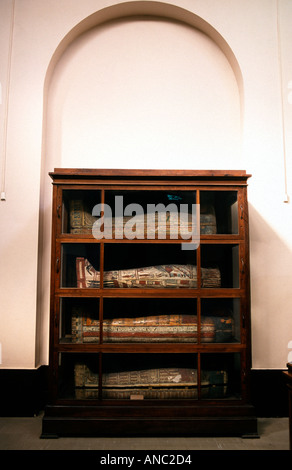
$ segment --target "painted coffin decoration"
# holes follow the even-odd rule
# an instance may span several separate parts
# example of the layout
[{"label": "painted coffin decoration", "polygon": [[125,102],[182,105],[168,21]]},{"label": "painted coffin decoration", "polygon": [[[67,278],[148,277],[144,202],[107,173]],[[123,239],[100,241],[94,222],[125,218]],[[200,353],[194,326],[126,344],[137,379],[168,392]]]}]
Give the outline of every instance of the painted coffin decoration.
[{"label": "painted coffin decoration", "polygon": [[[170,265],[163,265],[119,270],[105,271],[103,274],[103,286],[106,288],[197,288],[197,270],[196,266],[192,265],[168,264]],[[100,272],[96,270],[88,260],[79,256],[76,260],[77,288],[100,288]],[[218,268],[201,268],[201,286],[208,288],[220,287],[221,283],[221,276]]]},{"label": "painted coffin decoration", "polygon": [[[198,343],[197,315],[176,315],[160,315],[146,316],[134,318],[124,317],[109,319],[103,319],[103,326],[102,337],[104,343],[120,343],[124,342],[129,343],[142,342],[153,343]],[[227,342],[232,340],[233,336],[233,318],[230,316],[202,316],[201,323],[200,342],[204,343],[221,342]],[[72,342],[77,343],[95,343],[100,341],[100,324],[99,320],[90,315],[84,315],[80,309],[75,309],[72,318]]]},{"label": "painted coffin decoration", "polygon": [[[81,200],[70,200],[70,213],[69,217],[70,229],[70,233],[75,234],[92,234],[93,224],[99,219],[93,215],[89,207]],[[213,205],[209,204],[200,206],[200,234],[217,234],[216,221],[216,215]],[[143,215],[140,219],[135,216],[137,223],[136,231],[145,237],[159,234],[159,217],[157,212],[154,212],[153,217],[154,225],[149,223],[149,218],[147,226],[147,215]],[[179,211],[177,214],[178,218],[177,222],[180,236],[186,238],[193,228],[193,221],[192,214],[188,214],[184,217],[181,217]],[[111,234],[114,239],[116,234],[124,231],[126,226],[134,216],[125,216],[120,218],[113,217],[108,225],[110,225],[112,230]],[[162,218],[165,225],[165,234],[168,239],[171,232],[171,225],[174,215],[170,212],[166,210],[166,219]]]},{"label": "painted coffin decoration", "polygon": [[[168,368],[147,369],[124,371],[111,372],[102,374],[102,394],[103,398],[116,399],[162,399],[185,398],[198,398],[198,375],[196,369],[174,367]],[[99,374],[84,363],[77,363],[74,368],[76,397],[81,399],[90,398],[98,398],[99,382]],[[228,375],[226,371],[209,370],[201,372],[200,390],[202,398],[221,398],[226,395]]]}]

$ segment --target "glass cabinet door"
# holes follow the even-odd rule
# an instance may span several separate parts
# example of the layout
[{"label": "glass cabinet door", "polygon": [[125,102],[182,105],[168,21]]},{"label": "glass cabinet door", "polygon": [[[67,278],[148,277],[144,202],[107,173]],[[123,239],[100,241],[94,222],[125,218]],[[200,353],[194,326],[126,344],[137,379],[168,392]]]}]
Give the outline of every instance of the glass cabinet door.
[{"label": "glass cabinet door", "polygon": [[240,298],[201,298],[201,343],[241,343],[241,313],[240,306],[241,302]]},{"label": "glass cabinet door", "polygon": [[174,239],[184,239],[188,240],[192,238],[193,234],[198,232],[197,204],[196,197],[196,191],[177,191],[170,189],[168,191],[154,190],[137,190],[125,191],[121,190],[105,192],[104,217],[104,221],[107,227],[110,238],[121,239],[125,238],[129,240],[134,239],[143,239],[152,240],[159,239],[163,240]]},{"label": "glass cabinet door", "polygon": [[100,368],[99,354],[77,353],[71,353],[63,352],[59,354],[58,363],[58,394],[61,399],[86,400],[95,400],[99,398],[99,366]]},{"label": "glass cabinet door", "polygon": [[92,235],[92,229],[94,222],[98,219],[93,214],[93,210],[95,206],[101,203],[101,191],[97,190],[93,190],[63,189],[62,194],[62,222],[61,231],[63,234],[86,235]]},{"label": "glass cabinet door", "polygon": [[206,353],[201,355],[200,359],[201,361],[201,399],[216,399],[237,400],[241,399],[242,394],[241,377],[241,353]]},{"label": "glass cabinet door", "polygon": [[122,244],[116,243],[114,244],[105,244],[104,251],[104,275],[103,284],[104,288],[150,288],[154,289],[171,288],[197,288],[197,278],[196,251],[185,251],[181,249],[181,245],[176,243],[170,244],[158,243],[160,244],[136,243],[135,244],[127,243]]},{"label": "glass cabinet door", "polygon": [[197,313],[197,299],[191,298],[176,298],[172,299],[166,298],[154,298],[141,297],[137,298],[104,298],[103,305],[103,343],[109,343],[149,344],[192,343],[196,343],[198,336]]},{"label": "glass cabinet door", "polygon": [[238,214],[238,192],[230,190],[229,191],[221,190],[216,190],[212,191],[208,190],[201,190],[200,196],[201,224],[202,222],[201,234],[209,235],[210,234],[232,234],[234,235],[239,233]]},{"label": "glass cabinet door", "polygon": [[239,256],[239,244],[233,243],[227,244],[221,243],[215,244],[207,244],[201,243],[201,287],[204,288],[208,287],[235,288],[240,288]]},{"label": "glass cabinet door", "polygon": [[[56,247],[57,296],[55,300],[58,344],[60,348],[58,363],[58,382],[61,397],[85,400],[204,399],[241,399],[241,360],[237,345],[244,343],[245,337],[242,320],[242,296],[230,290],[241,288],[240,256],[243,245],[238,210],[241,190],[191,188],[186,190],[167,188],[129,188],[101,185],[95,190],[92,185],[89,189],[63,188],[58,193],[62,200],[57,212],[61,229]],[[196,241],[203,238],[194,249],[183,249],[181,241],[191,241],[195,233]],[[149,353],[138,352],[141,344],[148,345]],[[158,346],[163,353],[152,353],[150,348]],[[208,352],[206,345],[218,349],[218,353]],[[182,348],[179,354],[172,353],[178,346]],[[232,353],[223,352],[227,344]],[[73,349],[70,353],[65,349],[69,346]],[[173,290],[170,296],[165,292]]]},{"label": "glass cabinet door", "polygon": [[[101,361],[99,354],[77,353],[61,353],[59,356],[58,373],[59,395],[64,398],[86,400],[90,399],[117,400],[157,400],[180,399],[206,400],[210,399],[231,400],[237,400],[241,398],[242,391],[241,382],[241,353],[208,353],[200,354],[200,360],[196,354],[152,354],[136,353],[102,354]],[[201,363],[198,371],[198,359]]]},{"label": "glass cabinet door", "polygon": [[136,354],[104,354],[102,361],[102,397],[105,399],[144,400],[193,399],[198,399],[198,387],[197,358],[197,354],[147,354],[140,353]]},{"label": "glass cabinet door", "polygon": [[99,306],[99,299],[97,298],[62,297],[58,299],[57,306],[59,310],[59,343],[62,344],[70,343],[75,344],[85,344],[100,343],[100,329]]},{"label": "glass cabinet door", "polygon": [[97,243],[61,243],[61,261],[57,262],[61,265],[57,270],[60,274],[60,287],[65,288],[100,288],[100,245]]}]

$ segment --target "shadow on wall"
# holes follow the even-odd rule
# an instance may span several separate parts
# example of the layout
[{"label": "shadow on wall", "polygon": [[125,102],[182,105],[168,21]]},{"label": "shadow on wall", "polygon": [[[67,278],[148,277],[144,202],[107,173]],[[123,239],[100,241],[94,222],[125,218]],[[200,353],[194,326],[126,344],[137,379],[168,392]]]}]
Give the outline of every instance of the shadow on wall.
[{"label": "shadow on wall", "polygon": [[250,240],[251,295],[252,350],[252,368],[257,369],[285,369],[288,358],[288,345],[292,338],[292,292],[291,288],[292,282],[292,251],[255,208],[249,202]]}]

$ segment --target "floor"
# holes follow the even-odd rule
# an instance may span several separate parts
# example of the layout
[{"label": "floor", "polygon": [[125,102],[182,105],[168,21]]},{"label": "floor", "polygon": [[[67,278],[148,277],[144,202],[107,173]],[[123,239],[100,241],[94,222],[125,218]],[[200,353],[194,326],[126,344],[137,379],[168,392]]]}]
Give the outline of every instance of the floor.
[{"label": "floor", "polygon": [[158,438],[151,437],[143,438],[125,438],[121,437],[111,438],[75,438],[67,437],[55,439],[40,439],[42,423],[42,414],[35,417],[21,418],[10,417],[8,418],[0,417],[0,450],[40,450],[44,451],[59,450],[129,451],[144,450],[157,451],[161,450],[165,451],[178,450],[184,451],[227,450],[239,451],[244,450],[273,450],[282,451],[289,450],[289,422],[288,418],[258,418],[258,430],[259,438],[251,439],[236,437],[214,437],[202,438],[198,437]]}]

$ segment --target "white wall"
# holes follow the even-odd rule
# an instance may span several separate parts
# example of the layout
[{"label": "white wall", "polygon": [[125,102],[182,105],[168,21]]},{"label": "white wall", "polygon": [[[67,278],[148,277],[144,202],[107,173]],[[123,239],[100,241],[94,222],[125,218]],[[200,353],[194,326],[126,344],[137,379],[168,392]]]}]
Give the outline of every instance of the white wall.
[{"label": "white wall", "polygon": [[[47,173],[55,167],[204,168],[244,169],[253,174],[249,186],[251,244],[253,368],[284,368],[288,357],[288,342],[292,340],[291,295],[292,236],[291,204],[283,202],[285,192],[291,190],[291,105],[289,84],[292,79],[290,22],[292,18],[292,6],[289,0],[279,0],[280,30],[277,30],[277,2],[273,0],[202,1],[178,0],[169,3],[101,0],[98,4],[93,0],[76,1],[72,0],[57,1],[15,0],[10,82],[7,83],[9,59],[9,27],[13,0],[1,0],[0,5],[0,81],[5,92],[0,110],[0,131],[5,138],[5,100],[8,95],[7,146],[1,152],[2,190],[6,192],[6,201],[0,202],[1,238],[1,265],[0,335],[3,368],[33,368],[48,361],[49,280],[51,185]],[[279,71],[278,32],[281,36],[282,76]],[[148,13],[152,18],[124,17]]]},{"label": "white wall", "polygon": [[50,136],[47,146],[46,158],[58,166],[69,167],[110,167],[177,168],[179,158],[181,168],[213,166],[215,161],[221,167],[237,166],[240,155],[240,99],[238,87],[233,71],[226,57],[216,44],[206,35],[191,27],[177,22],[156,18],[147,19],[135,17],[111,22],[96,28],[76,39],[61,58],[54,72],[48,97],[48,132]]}]

